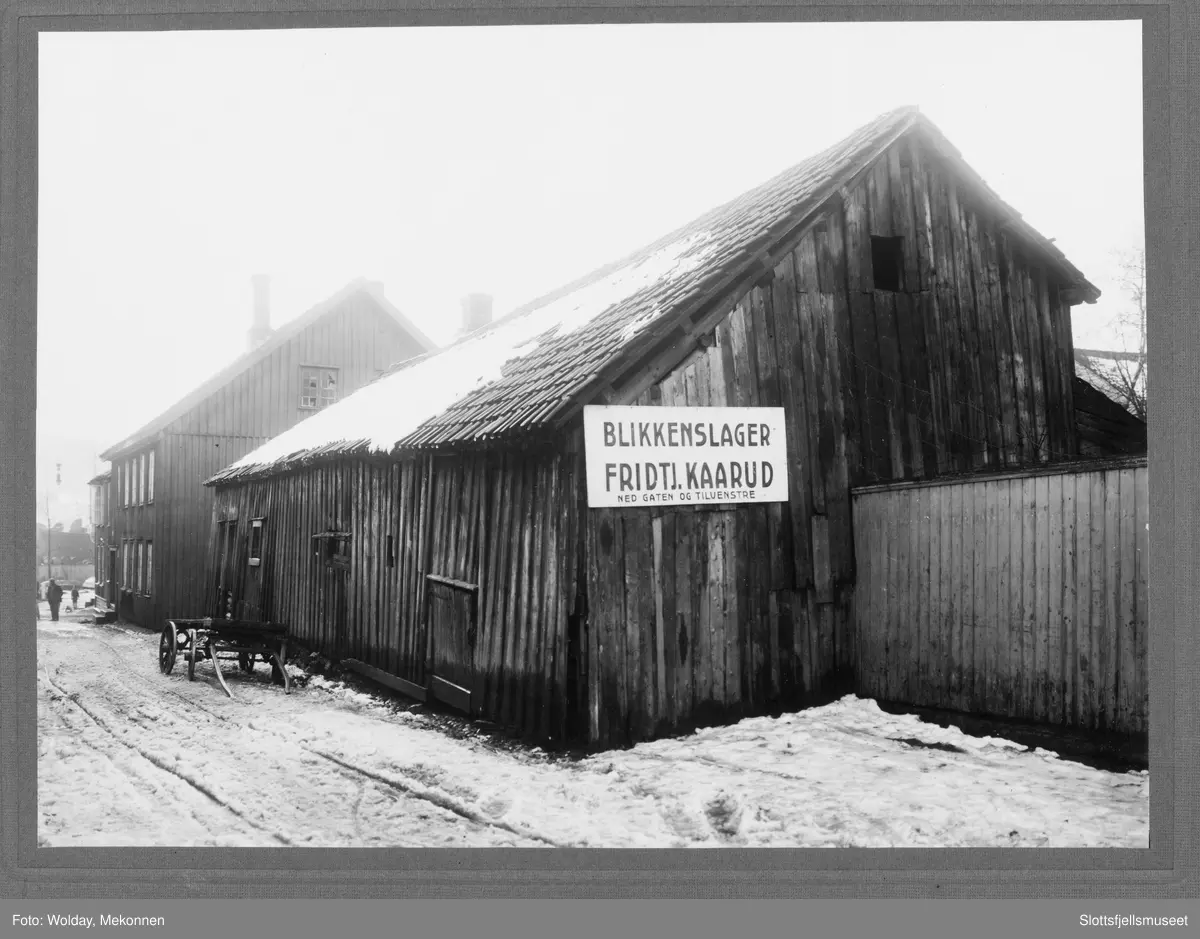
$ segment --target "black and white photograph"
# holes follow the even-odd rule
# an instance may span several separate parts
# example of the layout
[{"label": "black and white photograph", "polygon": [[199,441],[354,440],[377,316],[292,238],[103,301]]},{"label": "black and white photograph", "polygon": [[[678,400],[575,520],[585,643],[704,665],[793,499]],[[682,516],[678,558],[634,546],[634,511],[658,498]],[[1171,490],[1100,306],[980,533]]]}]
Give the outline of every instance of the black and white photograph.
[{"label": "black and white photograph", "polygon": [[24,559],[36,602],[37,843],[40,847],[593,848],[1150,848],[1148,383],[1141,22],[1041,20],[1018,22],[761,22],[41,32],[38,38],[36,556]]}]

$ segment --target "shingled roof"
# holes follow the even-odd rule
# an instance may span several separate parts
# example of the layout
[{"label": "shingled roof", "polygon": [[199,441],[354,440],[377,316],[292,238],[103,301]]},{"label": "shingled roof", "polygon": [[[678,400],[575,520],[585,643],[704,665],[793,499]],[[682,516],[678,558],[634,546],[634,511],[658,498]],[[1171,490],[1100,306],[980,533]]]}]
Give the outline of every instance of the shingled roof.
[{"label": "shingled roof", "polygon": [[708,299],[719,296],[761,264],[771,249],[814,218],[831,197],[905,133],[917,128],[1004,219],[1012,231],[1050,264],[1089,303],[1100,294],[1052,243],[1034,231],[962,161],[960,154],[914,106],[886,113],[838,143],[637,252],[526,305],[448,347],[400,365],[371,384],[266,443],[211,478],[209,484],[278,472],[325,457],[360,452],[394,452],[477,445],[549,427],[603,389],[614,373]]}]

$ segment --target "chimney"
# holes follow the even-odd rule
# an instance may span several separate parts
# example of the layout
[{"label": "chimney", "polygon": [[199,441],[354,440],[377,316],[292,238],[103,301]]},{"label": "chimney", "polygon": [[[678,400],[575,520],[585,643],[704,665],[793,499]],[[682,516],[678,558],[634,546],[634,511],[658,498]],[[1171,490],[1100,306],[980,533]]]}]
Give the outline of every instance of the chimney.
[{"label": "chimney", "polygon": [[256,274],[251,277],[253,287],[254,301],[251,327],[247,334],[247,351],[252,351],[269,338],[271,334],[269,293],[270,279],[268,275]]},{"label": "chimney", "polygon": [[493,299],[490,294],[472,293],[462,299],[462,326],[460,334],[465,335],[475,331],[489,324],[492,319],[492,305]]}]

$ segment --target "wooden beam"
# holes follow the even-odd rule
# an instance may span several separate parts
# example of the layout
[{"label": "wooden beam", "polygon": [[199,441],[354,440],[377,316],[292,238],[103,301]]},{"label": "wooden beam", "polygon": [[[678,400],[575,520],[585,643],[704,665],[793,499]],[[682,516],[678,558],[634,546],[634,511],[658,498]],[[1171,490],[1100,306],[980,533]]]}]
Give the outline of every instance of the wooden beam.
[{"label": "wooden beam", "polygon": [[343,659],[339,664],[371,680],[422,702],[427,701],[427,693],[425,688],[412,682],[386,672],[355,659]]}]

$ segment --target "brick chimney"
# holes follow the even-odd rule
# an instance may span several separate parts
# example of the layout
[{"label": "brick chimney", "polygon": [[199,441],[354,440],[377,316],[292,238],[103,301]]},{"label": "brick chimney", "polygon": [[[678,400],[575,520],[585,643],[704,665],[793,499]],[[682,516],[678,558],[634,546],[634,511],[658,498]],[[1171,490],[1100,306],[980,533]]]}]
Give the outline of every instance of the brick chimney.
[{"label": "brick chimney", "polygon": [[490,294],[472,293],[462,299],[462,326],[459,334],[465,335],[475,331],[489,324],[492,319],[492,309],[493,299]]},{"label": "brick chimney", "polygon": [[252,276],[253,294],[254,298],[252,320],[251,326],[247,333],[247,351],[252,351],[269,338],[273,331],[270,325],[269,276],[264,274],[257,274]]}]

